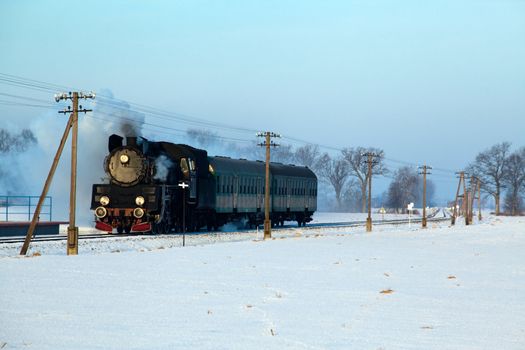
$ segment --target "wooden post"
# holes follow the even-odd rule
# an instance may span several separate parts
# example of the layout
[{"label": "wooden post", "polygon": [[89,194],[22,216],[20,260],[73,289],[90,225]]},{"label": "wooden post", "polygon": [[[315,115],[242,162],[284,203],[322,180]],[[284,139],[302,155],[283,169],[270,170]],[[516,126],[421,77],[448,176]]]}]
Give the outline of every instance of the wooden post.
[{"label": "wooden post", "polygon": [[423,208],[422,227],[422,228],[426,228],[427,226],[426,207],[426,176],[431,173],[427,173],[429,169],[433,169],[430,166],[424,165],[423,166],[418,168],[422,168],[422,173],[419,173],[423,175],[423,203],[422,201]]},{"label": "wooden post", "polygon": [[372,171],[373,157],[377,155],[373,154],[375,153],[369,152],[365,154],[367,156],[368,170],[368,216],[366,222],[366,232],[371,232],[372,230],[371,206],[371,200],[372,178]]},{"label": "wooden post", "polygon": [[70,204],[69,221],[67,241],[67,255],[78,255],[78,228],[76,225],[76,191],[77,169],[77,155],[78,133],[78,92],[73,92],[72,97],[73,110],[71,115],[72,119],[72,141],[71,145],[72,149],[71,162],[71,171],[70,194]]},{"label": "wooden post", "polygon": [[266,157],[265,180],[265,209],[264,232],[264,239],[268,239],[271,238],[271,231],[270,208],[270,151],[270,147],[272,146],[277,148],[278,144],[272,142],[271,139],[273,137],[281,137],[280,135],[273,132],[265,131],[267,132],[263,132],[257,133],[257,137],[265,137],[265,142],[257,144],[260,146],[266,147]]},{"label": "wooden post", "polygon": [[85,94],[81,92],[68,93],[70,94],[62,93],[55,95],[55,101],[66,100],[71,99],[73,104],[73,109],[69,108],[57,113],[70,114],[66,127],[56,154],[34,213],[32,221],[28,229],[25,240],[19,255],[26,255],[29,247],[43,203],[47,194],[64,147],[70,130],[73,129],[72,136],[71,180],[70,197],[70,206],[67,247],[67,255],[78,255],[78,228],[75,224],[76,202],[77,154],[78,132],[78,112],[90,112],[93,110],[87,109],[78,109],[78,98],[89,99],[95,99],[95,93]]},{"label": "wooden post", "polygon": [[73,119],[73,115],[71,115],[68,121],[61,140],[55,156],[43,189],[36,208],[30,225],[27,232],[25,240],[20,252],[20,255],[26,255],[32,238],[33,237],[39,215],[40,215],[42,205],[48,192],[51,183],[64,147],[71,128]]},{"label": "wooden post", "polygon": [[481,187],[481,181],[478,177],[477,179],[477,183],[478,197],[478,220],[480,221],[482,220],[481,207],[481,191],[480,193]]},{"label": "wooden post", "polygon": [[464,177],[463,175],[463,206],[462,204],[463,209],[463,213],[465,220],[465,225],[469,225],[468,205],[469,201],[468,194],[466,187],[465,175]]},{"label": "wooden post", "polygon": [[271,142],[270,137],[270,133],[266,132],[265,138],[266,150],[266,157],[265,180],[265,210],[264,233],[264,239],[271,239],[271,222],[269,213],[270,205],[270,174],[269,170],[270,162],[270,148]]},{"label": "wooden post", "polygon": [[464,172],[463,171],[459,173],[460,175],[457,190],[454,203],[453,214],[451,220],[451,225],[455,225],[456,218],[458,214],[458,201],[459,193],[462,181],[464,176]]}]

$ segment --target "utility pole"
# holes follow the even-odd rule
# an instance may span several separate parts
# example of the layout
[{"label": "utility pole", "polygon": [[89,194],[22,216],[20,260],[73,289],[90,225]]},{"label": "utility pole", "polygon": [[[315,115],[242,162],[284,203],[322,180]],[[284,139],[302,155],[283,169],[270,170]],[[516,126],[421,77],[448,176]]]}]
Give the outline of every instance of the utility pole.
[{"label": "utility pole", "polygon": [[75,224],[76,204],[76,187],[77,165],[78,122],[78,112],[90,112],[93,110],[85,109],[78,105],[78,99],[95,99],[95,93],[70,92],[55,94],[55,101],[58,102],[62,100],[72,100],[73,110],[70,106],[59,113],[70,114],[70,116],[60,143],[36,208],[23,245],[19,255],[26,255],[32,238],[34,233],[43,202],[47,194],[69,133],[72,129],[72,146],[71,169],[70,206],[67,247],[67,255],[78,255],[78,228]]},{"label": "utility pole", "polygon": [[422,173],[423,177],[423,203],[422,201],[423,207],[422,229],[427,227],[426,206],[426,176],[432,174],[427,171],[432,169],[432,167],[425,165],[422,166],[418,168],[423,170],[419,174],[421,175]]},{"label": "utility pole", "polygon": [[[465,173],[466,172],[462,171],[457,173],[455,173],[459,175],[459,180],[456,194],[454,203],[453,214],[451,220],[451,225],[455,225],[455,222],[458,215],[458,199],[462,197],[463,197],[463,203],[465,199],[465,191],[466,193],[465,186],[465,180],[464,182]],[[463,195],[458,194],[460,193],[460,189],[463,183],[464,193]]]},{"label": "utility pole", "polygon": [[475,178],[477,179],[477,183],[478,201],[478,220],[480,221],[482,220],[481,207],[481,181],[479,178]]},{"label": "utility pole", "polygon": [[477,183],[476,178],[473,174],[470,179],[469,188],[469,196],[468,207],[469,205],[468,212],[468,218],[469,224],[473,224],[474,201],[476,197],[477,187]]},{"label": "utility pole", "polygon": [[368,170],[367,174],[368,178],[368,216],[366,222],[366,231],[371,233],[372,229],[371,206],[371,202],[372,176],[372,166],[378,162],[374,160],[374,158],[379,156],[378,154],[371,152],[367,152],[362,155],[367,157],[367,160],[365,161],[368,165]]},{"label": "utility pole", "polygon": [[282,136],[272,132],[266,131],[268,132],[264,132],[256,133],[257,137],[265,137],[264,142],[257,144],[262,147],[266,147],[266,163],[265,186],[265,209],[264,232],[264,239],[271,239],[271,223],[269,211],[270,211],[270,174],[269,170],[270,164],[270,147],[275,147],[280,146],[271,140],[273,138],[278,138]]}]

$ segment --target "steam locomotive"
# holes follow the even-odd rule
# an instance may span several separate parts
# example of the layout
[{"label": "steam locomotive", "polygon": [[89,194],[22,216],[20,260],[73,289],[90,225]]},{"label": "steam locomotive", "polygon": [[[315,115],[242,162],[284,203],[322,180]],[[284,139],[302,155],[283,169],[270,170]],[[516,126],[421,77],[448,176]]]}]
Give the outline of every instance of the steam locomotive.
[{"label": "steam locomotive", "polygon": [[[237,220],[245,220],[250,226],[262,224],[264,217],[265,163],[261,161],[251,161],[218,156],[208,156],[207,151],[186,145],[167,142],[153,142],[141,137],[126,137],[124,146],[124,138],[116,134],[109,136],[108,147],[109,153],[104,162],[104,168],[110,180],[108,184],[93,184],[91,206],[95,216],[96,228],[103,231],[112,232],[115,228],[118,233],[140,232],[167,233],[173,230],[180,232],[184,226],[189,231],[197,231],[204,227],[215,230],[226,223]],[[312,216],[317,207],[317,177],[308,167],[270,163],[270,217],[273,225],[283,225],[285,221],[296,221],[301,226],[312,220]]]}]

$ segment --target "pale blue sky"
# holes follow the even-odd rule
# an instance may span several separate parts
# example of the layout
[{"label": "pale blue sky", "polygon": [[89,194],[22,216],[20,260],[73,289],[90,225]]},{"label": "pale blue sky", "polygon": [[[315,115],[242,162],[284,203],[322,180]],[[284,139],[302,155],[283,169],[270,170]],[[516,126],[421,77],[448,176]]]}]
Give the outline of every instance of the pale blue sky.
[{"label": "pale blue sky", "polygon": [[[384,148],[388,157],[450,169],[459,169],[492,144],[506,140],[517,146],[525,145],[525,1],[496,0],[491,1],[273,1],[41,1],[1,1],[0,6],[0,72],[89,90],[110,89],[116,97],[190,115],[254,129],[271,130],[290,136],[336,147],[368,145]],[[37,113],[35,109],[11,108],[0,105],[0,113],[12,123],[24,124]],[[39,98],[52,98],[38,91],[26,91],[0,84],[0,92],[30,93]]]}]

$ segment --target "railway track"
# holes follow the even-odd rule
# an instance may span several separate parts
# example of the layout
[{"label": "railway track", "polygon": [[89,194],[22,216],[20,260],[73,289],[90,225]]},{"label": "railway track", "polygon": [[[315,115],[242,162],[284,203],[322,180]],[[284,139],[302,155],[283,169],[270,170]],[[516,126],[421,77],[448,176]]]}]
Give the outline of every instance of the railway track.
[{"label": "railway track", "polygon": [[[346,222],[322,223],[315,223],[309,224],[306,226],[297,229],[308,230],[320,228],[346,228],[361,227],[366,225],[366,221],[344,221]],[[117,234],[97,233],[95,234],[83,234],[79,235],[79,240],[104,239],[112,239],[126,237],[153,237],[156,235],[148,234]],[[32,239],[32,242],[41,242],[64,241],[68,238],[66,235],[52,235],[48,236],[37,236]],[[373,226],[390,225],[401,225],[409,223],[409,219],[392,219],[388,220],[377,220],[373,222]],[[19,237],[4,237],[0,238],[0,244],[13,244],[24,243],[25,237],[17,236]],[[287,230],[297,228],[295,225],[284,225],[286,226],[272,228],[272,231],[278,232],[282,230]],[[451,220],[445,217],[443,218],[428,218],[426,222],[441,222]],[[253,229],[249,230],[244,230],[223,232],[229,234],[254,232],[256,230]],[[203,235],[211,233],[203,231],[201,232],[187,232],[186,235]],[[410,219],[411,223],[421,223],[422,218]],[[180,236],[183,234],[173,232],[166,235]],[[213,232],[213,234],[217,234],[217,232]]]}]

